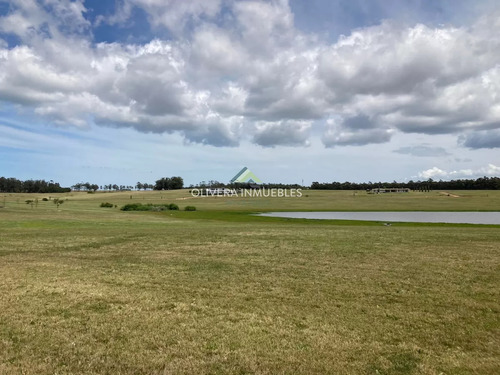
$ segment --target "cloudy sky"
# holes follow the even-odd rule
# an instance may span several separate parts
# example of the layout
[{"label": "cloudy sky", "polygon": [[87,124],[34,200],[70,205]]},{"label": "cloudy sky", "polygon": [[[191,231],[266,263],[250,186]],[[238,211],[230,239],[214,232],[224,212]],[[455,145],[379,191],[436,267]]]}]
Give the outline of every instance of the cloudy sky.
[{"label": "cloudy sky", "polygon": [[68,186],[78,182],[130,184],[153,181],[164,176],[181,175],[188,185],[211,179],[227,182],[245,165],[265,182],[360,181],[474,178],[500,175],[500,15],[497,0],[285,0],[263,1],[191,0],[0,0],[0,176],[54,180]]}]

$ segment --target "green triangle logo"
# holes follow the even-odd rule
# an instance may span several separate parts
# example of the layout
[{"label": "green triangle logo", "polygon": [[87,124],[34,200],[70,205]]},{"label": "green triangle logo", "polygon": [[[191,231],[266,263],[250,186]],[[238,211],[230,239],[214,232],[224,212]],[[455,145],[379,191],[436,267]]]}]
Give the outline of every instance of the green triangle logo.
[{"label": "green triangle logo", "polygon": [[233,183],[262,183],[262,181],[252,172],[246,167],[244,167],[241,171],[232,178],[230,182]]}]

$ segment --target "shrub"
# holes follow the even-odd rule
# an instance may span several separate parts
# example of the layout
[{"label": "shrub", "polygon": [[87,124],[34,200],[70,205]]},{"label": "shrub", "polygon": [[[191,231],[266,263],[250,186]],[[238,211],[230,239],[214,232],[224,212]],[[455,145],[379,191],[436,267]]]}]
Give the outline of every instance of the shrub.
[{"label": "shrub", "polygon": [[56,206],[58,209],[59,205],[60,205],[64,203],[65,202],[64,200],[59,198],[55,198],[53,201],[53,202]]},{"label": "shrub", "polygon": [[49,199],[47,198],[42,198],[42,201],[49,201]]},{"label": "shrub", "polygon": [[105,203],[101,203],[100,206],[101,207],[109,208],[113,208],[114,205],[112,203],[106,202]]},{"label": "shrub", "polygon": [[187,211],[196,211],[196,207],[194,206],[186,206],[184,210]]},{"label": "shrub", "polygon": [[165,211],[170,209],[170,205],[168,204],[155,204],[150,206],[150,210],[153,211],[158,212]]},{"label": "shrub", "polygon": [[157,211],[155,212],[170,210],[179,210],[179,209],[178,205],[171,203],[173,204],[154,204],[148,203],[150,204],[132,203],[134,204],[129,204],[125,205],[120,209],[123,211]]},{"label": "shrub", "polygon": [[124,205],[121,209],[123,211],[147,211],[151,210],[152,206],[153,205],[144,205],[140,203],[134,203],[132,204],[128,204]]},{"label": "shrub", "polygon": [[125,211],[135,211],[139,205],[139,203],[136,203],[132,204],[127,204],[121,207],[120,210]]}]

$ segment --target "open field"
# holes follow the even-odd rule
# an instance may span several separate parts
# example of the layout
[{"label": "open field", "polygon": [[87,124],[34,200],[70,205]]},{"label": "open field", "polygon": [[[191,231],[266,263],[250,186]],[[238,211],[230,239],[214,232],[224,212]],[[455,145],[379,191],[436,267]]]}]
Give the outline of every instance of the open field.
[{"label": "open field", "polygon": [[74,192],[62,194],[18,194],[0,193],[0,208],[5,198],[7,207],[23,209],[24,200],[38,198],[41,205],[52,207],[51,202],[41,202],[41,198],[53,196],[70,200],[67,209],[75,210],[92,210],[101,212],[99,203],[108,201],[119,206],[129,203],[141,202],[146,203],[157,203],[174,202],[182,208],[187,205],[194,205],[202,210],[217,211],[299,211],[303,210],[310,211],[332,210],[345,211],[468,211],[500,211],[500,191],[458,191],[442,192],[438,191],[384,194],[367,194],[362,191],[344,191],[302,190],[303,198],[261,198],[257,199],[246,197],[192,197],[188,190],[166,191],[99,192],[90,195],[84,192]]},{"label": "open field", "polygon": [[[187,191],[168,192],[78,193],[60,194],[0,194],[0,228],[0,374],[496,374],[500,373],[500,226],[419,225],[403,224],[387,227],[374,223],[324,222],[253,217],[246,212],[280,210],[500,210],[500,191],[452,191],[450,196],[439,192],[381,195],[337,191],[303,191],[304,198],[190,198]],[[117,208],[99,208],[101,201],[121,205],[133,202],[177,203],[180,207],[196,205],[198,212],[122,212]],[[58,210],[52,202],[40,201],[47,196],[69,198]],[[38,198],[38,206],[32,208],[23,201]]]}]

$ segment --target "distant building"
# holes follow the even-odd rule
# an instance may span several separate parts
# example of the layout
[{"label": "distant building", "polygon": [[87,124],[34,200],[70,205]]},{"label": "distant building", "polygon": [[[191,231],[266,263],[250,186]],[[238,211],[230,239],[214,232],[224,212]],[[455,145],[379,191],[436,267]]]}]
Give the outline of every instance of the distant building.
[{"label": "distant building", "polygon": [[406,193],[410,192],[410,189],[408,188],[376,188],[372,189],[369,189],[368,188],[367,193],[371,194],[390,193]]}]

